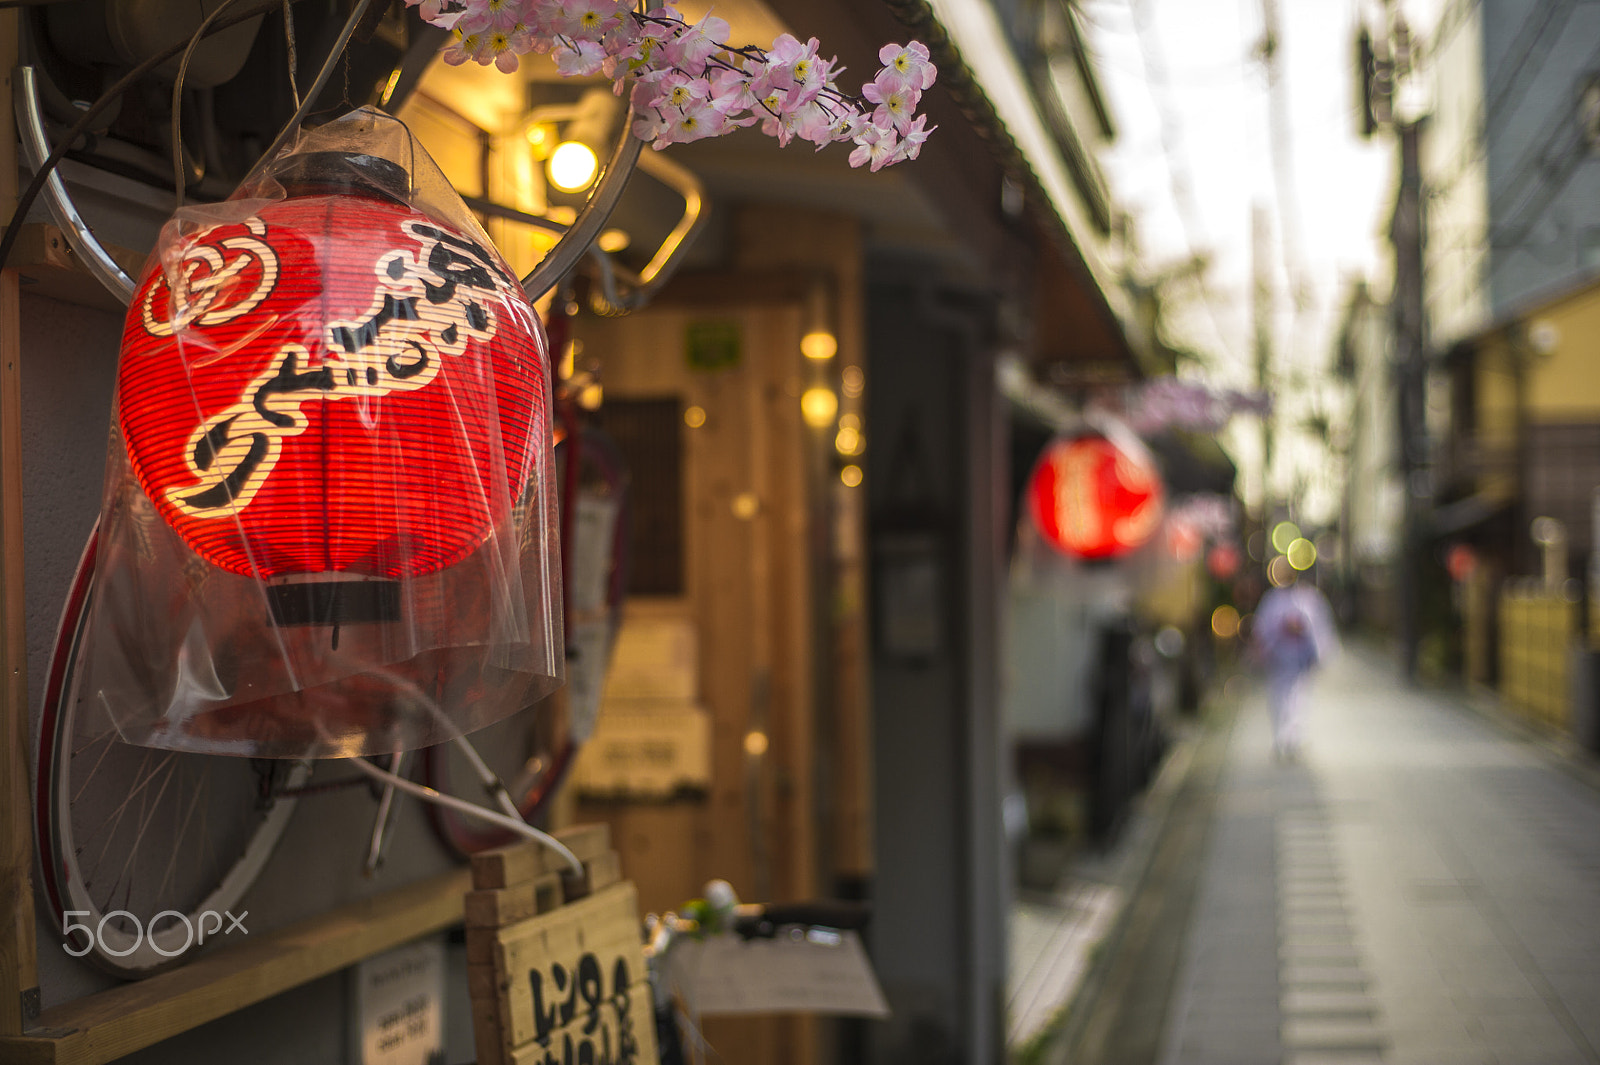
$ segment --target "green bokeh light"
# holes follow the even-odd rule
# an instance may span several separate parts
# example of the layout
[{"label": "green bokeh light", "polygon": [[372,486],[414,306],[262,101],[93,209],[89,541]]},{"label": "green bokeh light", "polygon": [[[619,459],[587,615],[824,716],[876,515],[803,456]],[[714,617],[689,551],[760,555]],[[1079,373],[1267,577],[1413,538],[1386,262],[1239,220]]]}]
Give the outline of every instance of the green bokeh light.
[{"label": "green bokeh light", "polygon": [[1290,565],[1295,569],[1301,571],[1309,569],[1315,562],[1317,558],[1317,550],[1312,542],[1302,538],[1297,538],[1290,543],[1285,553]]}]

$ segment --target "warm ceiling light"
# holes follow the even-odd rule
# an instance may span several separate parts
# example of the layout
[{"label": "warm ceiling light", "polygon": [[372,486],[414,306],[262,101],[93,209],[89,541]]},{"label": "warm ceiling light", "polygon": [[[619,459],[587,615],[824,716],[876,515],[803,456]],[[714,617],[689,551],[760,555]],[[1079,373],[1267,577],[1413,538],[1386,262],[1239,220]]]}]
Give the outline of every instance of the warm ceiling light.
[{"label": "warm ceiling light", "polygon": [[825,428],[833,421],[838,409],[838,397],[830,390],[821,386],[806,390],[801,397],[801,411],[806,424],[814,428]]},{"label": "warm ceiling light", "polygon": [[535,123],[526,130],[526,138],[535,152],[537,158],[543,158],[553,145],[556,138],[555,130],[553,126],[543,123]]},{"label": "warm ceiling light", "polygon": [[862,449],[861,444],[861,435],[858,429],[843,427],[837,432],[835,444],[836,449],[841,455],[852,456],[859,454]]},{"label": "warm ceiling light", "polygon": [[552,184],[562,192],[574,193],[586,190],[594,181],[599,171],[599,162],[594,150],[586,144],[576,141],[567,141],[558,146],[552,154],[547,164],[547,173]]},{"label": "warm ceiling light", "polygon": [[860,466],[852,464],[843,467],[840,472],[840,480],[846,486],[852,488],[860,486],[864,478],[864,473]]},{"label": "warm ceiling light", "polygon": [[822,330],[813,330],[805,335],[801,341],[801,350],[807,358],[820,361],[824,361],[833,358],[837,352],[838,344],[836,338],[829,332]]},{"label": "warm ceiling light", "polygon": [[609,254],[614,254],[624,250],[631,244],[631,237],[626,231],[616,228],[610,228],[601,233],[597,241],[597,245],[600,250]]},{"label": "warm ceiling light", "polygon": [[843,391],[847,397],[854,398],[861,396],[864,387],[864,375],[862,370],[855,366],[849,366],[844,369],[842,376]]}]

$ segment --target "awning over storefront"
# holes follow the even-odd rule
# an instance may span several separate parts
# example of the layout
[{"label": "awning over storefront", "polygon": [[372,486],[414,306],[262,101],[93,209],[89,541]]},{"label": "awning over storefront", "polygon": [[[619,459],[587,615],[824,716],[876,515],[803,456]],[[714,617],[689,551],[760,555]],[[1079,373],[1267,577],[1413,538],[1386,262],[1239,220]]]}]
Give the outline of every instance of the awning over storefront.
[{"label": "awning over storefront", "polygon": [[[901,175],[929,200],[948,233],[964,250],[974,275],[1034,296],[1031,361],[1037,367],[1056,363],[1093,364],[1114,377],[1138,376],[1138,363],[1123,328],[1122,290],[1095,245],[1095,224],[1044,121],[1028,81],[990,5],[980,0],[770,0],[771,7],[798,37],[818,36],[854,72],[877,69],[877,49],[883,41],[916,38],[927,44],[940,71],[938,83],[922,102],[922,110],[940,130],[925,144],[920,160]],[[1009,213],[1003,202],[1007,185],[1022,192],[1020,213]]]}]

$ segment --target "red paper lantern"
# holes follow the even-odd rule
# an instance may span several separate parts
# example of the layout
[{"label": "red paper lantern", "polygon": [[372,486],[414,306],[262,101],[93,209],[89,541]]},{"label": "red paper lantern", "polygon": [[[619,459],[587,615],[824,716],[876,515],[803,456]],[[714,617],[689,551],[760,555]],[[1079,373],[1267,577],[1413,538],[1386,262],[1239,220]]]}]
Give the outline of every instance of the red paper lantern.
[{"label": "red paper lantern", "polygon": [[1220,582],[1225,582],[1233,578],[1238,572],[1242,564],[1242,557],[1238,548],[1231,543],[1219,543],[1212,547],[1207,556],[1207,568],[1213,578]]},{"label": "red paper lantern", "polygon": [[118,416],[134,473],[153,505],[197,554],[227,571],[261,579],[290,574],[342,574],[397,580],[446,568],[475,550],[521,499],[546,430],[543,393],[546,353],[535,315],[514,275],[491,247],[429,217],[373,185],[295,185],[285,177],[289,198],[256,207],[248,219],[199,231],[175,246],[182,259],[148,271],[131,306],[123,336]]},{"label": "red paper lantern", "polygon": [[1150,457],[1134,444],[1119,444],[1101,435],[1055,440],[1043,451],[1030,477],[1028,497],[1035,526],[1051,546],[1067,554],[1086,559],[1113,558],[1127,553],[1146,543],[1159,527],[1162,514],[1163,491],[1159,473]]},{"label": "red paper lantern", "polygon": [[1458,543],[1451,546],[1446,555],[1446,566],[1451,579],[1456,582],[1463,582],[1469,578],[1477,568],[1478,560],[1477,553],[1467,544]]}]

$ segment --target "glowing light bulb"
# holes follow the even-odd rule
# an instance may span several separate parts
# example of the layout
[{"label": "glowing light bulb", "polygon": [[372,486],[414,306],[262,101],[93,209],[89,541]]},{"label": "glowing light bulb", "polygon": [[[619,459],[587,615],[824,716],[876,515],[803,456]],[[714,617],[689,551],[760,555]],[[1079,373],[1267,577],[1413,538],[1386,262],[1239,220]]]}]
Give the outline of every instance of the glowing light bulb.
[{"label": "glowing light bulb", "polygon": [[824,428],[832,422],[838,410],[838,397],[830,390],[821,386],[806,390],[801,397],[802,415],[807,425],[816,428]]},{"label": "glowing light bulb", "polygon": [[821,330],[815,330],[806,334],[801,341],[801,351],[809,359],[823,361],[833,358],[837,351],[838,345],[837,340],[831,333]]},{"label": "glowing light bulb", "polygon": [[551,156],[547,165],[547,173],[552,184],[562,191],[571,193],[583,191],[593,183],[599,168],[598,159],[593,150],[581,142],[569,141],[559,145]]}]

